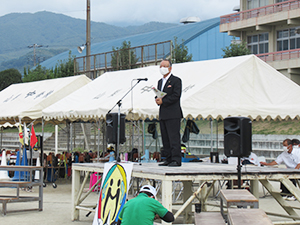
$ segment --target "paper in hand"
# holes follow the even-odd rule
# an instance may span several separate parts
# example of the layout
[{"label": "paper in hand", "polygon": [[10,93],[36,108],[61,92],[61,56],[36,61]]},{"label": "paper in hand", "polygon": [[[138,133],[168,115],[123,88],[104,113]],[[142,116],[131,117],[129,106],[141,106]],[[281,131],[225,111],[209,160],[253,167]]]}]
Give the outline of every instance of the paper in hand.
[{"label": "paper in hand", "polygon": [[152,88],[154,92],[158,98],[163,98],[167,93],[161,91],[160,92],[157,88],[153,87]]}]

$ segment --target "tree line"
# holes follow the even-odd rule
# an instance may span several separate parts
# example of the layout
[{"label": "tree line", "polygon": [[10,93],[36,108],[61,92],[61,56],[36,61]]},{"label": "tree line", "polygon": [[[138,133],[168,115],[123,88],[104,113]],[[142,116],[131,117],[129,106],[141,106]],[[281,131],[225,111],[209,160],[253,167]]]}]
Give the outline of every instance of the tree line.
[{"label": "tree line", "polygon": [[40,64],[35,67],[36,68],[30,69],[29,67],[25,67],[24,69],[24,73],[23,78],[21,73],[16,69],[8,69],[0,72],[0,91],[1,91],[12,84],[19,83],[31,82],[36,81],[63,77],[74,76],[74,60],[75,56],[71,56],[71,52],[70,50],[68,59],[63,61],[59,61],[54,68],[48,69],[44,67],[43,68]]}]

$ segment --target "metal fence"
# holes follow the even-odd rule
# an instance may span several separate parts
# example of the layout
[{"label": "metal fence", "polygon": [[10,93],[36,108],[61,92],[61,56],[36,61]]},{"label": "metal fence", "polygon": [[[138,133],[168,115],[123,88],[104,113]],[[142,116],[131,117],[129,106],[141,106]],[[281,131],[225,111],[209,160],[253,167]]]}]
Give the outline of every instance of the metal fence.
[{"label": "metal fence", "polygon": [[[168,56],[172,57],[172,41],[171,40],[152,44],[139,46],[126,49],[120,49],[113,51],[103,53],[95,54],[89,56],[91,64],[90,66],[90,70],[87,70],[87,56],[77,57],[74,60],[74,75],[85,74],[93,74],[90,77],[96,78],[105,72],[109,71],[127,69],[142,67],[150,65],[156,65]],[[127,53],[128,51],[128,56],[124,57]]]}]

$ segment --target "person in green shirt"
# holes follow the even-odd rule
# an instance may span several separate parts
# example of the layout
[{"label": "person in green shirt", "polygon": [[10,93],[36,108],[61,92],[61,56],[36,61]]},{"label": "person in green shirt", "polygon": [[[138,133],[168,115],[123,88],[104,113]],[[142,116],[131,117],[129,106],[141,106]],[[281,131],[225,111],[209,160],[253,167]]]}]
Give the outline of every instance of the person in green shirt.
[{"label": "person in green shirt", "polygon": [[166,222],[173,222],[174,218],[173,213],[167,210],[160,202],[155,199],[156,191],[154,187],[150,185],[145,185],[141,188],[138,196],[128,201],[124,206],[121,211],[119,215],[118,225],[153,225],[153,220],[159,217]]}]

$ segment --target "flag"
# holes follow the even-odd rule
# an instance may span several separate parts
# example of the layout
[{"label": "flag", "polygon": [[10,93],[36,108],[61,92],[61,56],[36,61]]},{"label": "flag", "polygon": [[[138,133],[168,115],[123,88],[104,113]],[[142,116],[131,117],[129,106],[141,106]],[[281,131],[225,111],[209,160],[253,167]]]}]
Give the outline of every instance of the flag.
[{"label": "flag", "polygon": [[37,142],[37,138],[34,130],[34,126],[32,124],[31,133],[30,142],[30,146],[33,148]]},{"label": "flag", "polygon": [[19,124],[19,141],[23,146],[24,144],[23,137],[23,133],[21,124]]},{"label": "flag", "polygon": [[24,124],[24,141],[25,145],[28,145],[29,139],[29,129],[27,128],[25,122]]}]

